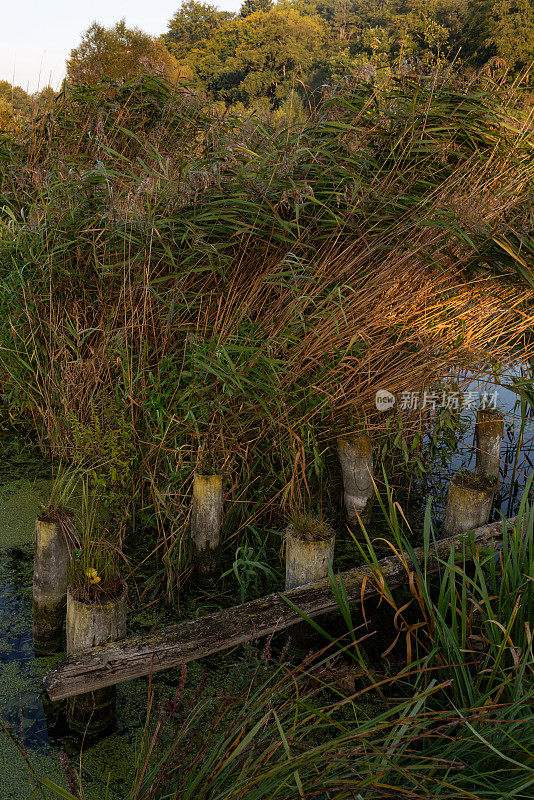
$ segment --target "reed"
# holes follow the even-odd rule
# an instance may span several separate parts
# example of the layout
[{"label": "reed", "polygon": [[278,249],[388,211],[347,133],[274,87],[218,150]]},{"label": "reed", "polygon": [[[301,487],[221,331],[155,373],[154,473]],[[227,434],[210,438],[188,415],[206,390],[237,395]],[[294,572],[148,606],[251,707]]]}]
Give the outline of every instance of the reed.
[{"label": "reed", "polygon": [[[461,86],[455,75],[407,80],[382,95],[362,86],[327,99],[305,124],[271,132],[258,120],[221,116],[195,93],[146,75],[123,86],[69,87],[53,109],[1,144],[0,322],[0,368],[8,401],[26,416],[52,453],[90,468],[93,482],[102,488],[117,523],[120,543],[131,520],[141,520],[157,532],[153,545],[174,577],[183,573],[192,477],[201,449],[208,446],[216,473],[225,475],[225,518],[237,546],[247,545],[253,526],[277,527],[291,509],[324,504],[326,514],[337,505],[336,488],[324,481],[337,437],[365,427],[379,434],[385,423],[373,404],[376,390],[386,388],[400,397],[403,391],[440,386],[443,376],[469,368],[478,373],[526,355],[533,287],[530,269],[534,248],[525,231],[533,172],[531,122],[496,86]],[[403,413],[405,435],[420,429],[420,414]]]}]

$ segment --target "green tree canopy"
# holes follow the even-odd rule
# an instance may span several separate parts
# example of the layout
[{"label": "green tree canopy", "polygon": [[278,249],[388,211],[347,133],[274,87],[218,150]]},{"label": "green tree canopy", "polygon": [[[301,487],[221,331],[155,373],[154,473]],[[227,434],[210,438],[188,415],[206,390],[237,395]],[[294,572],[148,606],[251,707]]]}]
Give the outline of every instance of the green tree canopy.
[{"label": "green tree canopy", "polygon": [[196,0],[186,0],[169,21],[165,42],[171,53],[179,60],[193,56],[192,60],[194,61],[194,52],[203,49],[209,41],[223,25],[233,19],[234,15],[228,12],[221,12],[215,6]]},{"label": "green tree canopy", "polygon": [[11,108],[13,112],[21,112],[26,113],[31,109],[32,101],[31,96],[23,89],[20,86],[14,85],[4,80],[0,80],[0,99],[4,107]]},{"label": "green tree canopy", "polygon": [[242,4],[239,12],[241,17],[245,17],[249,15],[258,11],[262,11],[269,12],[273,7],[273,0],[245,0]]},{"label": "green tree canopy", "polygon": [[325,44],[326,30],[324,23],[318,16],[304,16],[290,6],[280,6],[268,12],[258,11],[243,18],[239,18],[220,29],[210,41],[197,63],[197,70],[207,89],[217,98],[248,104],[261,97],[267,97],[274,108],[286,98],[295,80],[303,80],[320,59]]},{"label": "green tree canopy", "polygon": [[106,79],[118,79],[127,80],[134,77],[144,70],[160,73],[171,79],[175,79],[178,72],[176,61],[168,51],[161,39],[155,39],[138,28],[127,28],[124,19],[107,29],[95,21],[85,32],[79,45],[71,51],[67,64],[67,79],[72,82],[81,82],[93,84]]},{"label": "green tree canopy", "polygon": [[470,6],[463,34],[464,51],[473,56],[477,64],[482,64],[494,57],[503,59],[508,69],[512,71],[526,67],[534,62],[534,0],[475,0]]}]

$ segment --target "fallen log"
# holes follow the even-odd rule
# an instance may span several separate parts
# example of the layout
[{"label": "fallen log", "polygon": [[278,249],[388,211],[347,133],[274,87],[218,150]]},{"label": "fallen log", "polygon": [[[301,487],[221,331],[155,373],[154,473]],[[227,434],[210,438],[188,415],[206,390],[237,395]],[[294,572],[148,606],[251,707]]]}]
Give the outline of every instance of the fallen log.
[{"label": "fallen log", "polygon": [[[264,636],[278,632],[300,621],[301,617],[284,601],[284,596],[311,618],[333,610],[337,607],[329,580],[323,580],[280,593],[276,593],[196,619],[166,627],[159,631],[109,643],[80,652],[67,658],[45,676],[43,683],[50,698],[55,701],[86,692],[92,691],[177,666]],[[362,585],[365,585],[364,598],[380,593],[380,581],[376,579],[377,569],[363,565],[340,574],[350,601],[361,601]],[[395,555],[379,561],[380,573],[390,589],[406,582],[411,563],[409,555],[404,552],[401,559]],[[426,566],[427,573],[437,571],[440,559],[448,558],[451,548],[466,539],[466,533],[436,541],[429,554]],[[483,547],[502,538],[503,521],[477,528],[472,535],[478,547]],[[421,547],[414,550],[415,557],[422,564],[425,550]],[[507,521],[510,526],[514,525],[516,517]]]}]

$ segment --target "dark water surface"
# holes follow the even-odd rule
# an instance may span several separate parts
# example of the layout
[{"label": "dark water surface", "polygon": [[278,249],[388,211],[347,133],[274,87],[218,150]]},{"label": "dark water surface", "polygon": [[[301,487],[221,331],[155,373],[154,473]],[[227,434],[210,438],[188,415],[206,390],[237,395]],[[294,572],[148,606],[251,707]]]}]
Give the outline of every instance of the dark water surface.
[{"label": "dark water surface", "polygon": [[[472,381],[467,388],[480,398],[496,396],[497,407],[504,413],[505,419],[504,434],[501,452],[500,485],[495,499],[492,519],[499,519],[499,510],[506,516],[511,516],[516,513],[521,499],[523,487],[534,470],[534,409],[528,407],[523,418],[517,393],[502,386],[497,387],[491,382],[481,379]],[[437,468],[432,477],[432,492],[436,497],[437,502],[443,504],[449,479],[452,474],[461,470],[473,470],[475,466],[475,427],[476,407],[461,414],[467,427],[446,470]],[[514,370],[510,370],[503,382],[512,383],[514,378],[520,379],[531,375],[530,368],[520,364]]]}]

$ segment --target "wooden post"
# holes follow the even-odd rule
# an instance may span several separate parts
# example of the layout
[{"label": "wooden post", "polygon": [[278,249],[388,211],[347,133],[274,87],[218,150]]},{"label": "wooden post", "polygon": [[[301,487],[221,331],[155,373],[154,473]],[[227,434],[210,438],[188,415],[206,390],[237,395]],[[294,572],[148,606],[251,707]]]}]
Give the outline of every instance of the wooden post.
[{"label": "wooden post", "polygon": [[501,411],[493,409],[480,409],[477,413],[475,428],[476,450],[476,474],[499,478],[501,446],[504,430],[504,417]]},{"label": "wooden post", "polygon": [[344,501],[348,522],[351,528],[357,528],[359,520],[365,525],[370,522],[372,505],[375,493],[373,478],[373,452],[372,443],[369,437],[364,435],[346,437],[342,436],[338,438],[338,453],[342,469],[344,490]]},{"label": "wooden post", "polygon": [[[331,527],[319,520],[307,515],[300,515],[289,525],[286,531],[286,570],[285,587],[286,591],[321,580],[328,575],[329,565],[333,564],[335,541],[335,533]],[[307,622],[303,621],[291,628],[292,648],[296,655],[304,650],[309,650],[314,644],[318,637],[317,633]]]},{"label": "wooden post", "polygon": [[212,578],[216,571],[220,546],[222,522],[223,494],[222,475],[204,475],[195,473],[194,477],[191,528],[191,538],[193,546],[195,570],[198,578],[202,582],[207,581]]},{"label": "wooden post", "polygon": [[33,630],[34,648],[36,655],[45,655],[61,651],[62,630],[65,614],[69,564],[69,555],[67,541],[60,523],[50,518],[37,518],[35,525],[35,540],[33,586]]},{"label": "wooden post", "polygon": [[335,540],[335,532],[325,523],[317,523],[314,532],[308,533],[306,529],[306,523],[300,525],[296,522],[291,524],[286,531],[286,569],[285,590],[290,589],[320,580],[328,575],[328,566],[333,563]]},{"label": "wooden post", "polygon": [[[67,654],[74,654],[92,647],[119,640],[126,636],[127,597],[127,588],[124,583],[121,594],[117,598],[100,602],[86,602],[74,598],[69,588],[67,596],[67,621],[66,625],[67,643]],[[82,735],[97,736],[115,725],[116,688],[112,686],[81,694],[68,700],[67,705],[67,715],[72,732]]]},{"label": "wooden post", "polygon": [[443,526],[443,531],[446,536],[451,536],[481,527],[488,522],[492,507],[496,483],[496,479],[470,472],[456,474],[450,481]]},{"label": "wooden post", "polygon": [[[302,617],[285,601],[284,596],[311,618],[338,609],[329,579],[324,578],[318,582],[288,590],[282,595],[277,593],[208,615],[166,627],[152,633],[140,635],[92,649],[66,659],[45,677],[44,685],[51,699],[57,700],[169,669],[236,646],[245,642],[280,632],[300,621]],[[408,571],[413,571],[412,558],[425,567],[428,574],[436,572],[453,547],[462,559],[462,544],[470,540],[464,534],[435,541],[426,554],[423,547],[387,557],[374,566],[365,565],[346,571],[339,576],[350,602],[360,602],[371,596],[382,594],[384,583],[391,589],[409,583]],[[491,546],[502,539],[503,528],[515,526],[517,518],[485,526],[474,531],[472,542],[477,549]],[[473,552],[466,546],[467,558]]]}]

